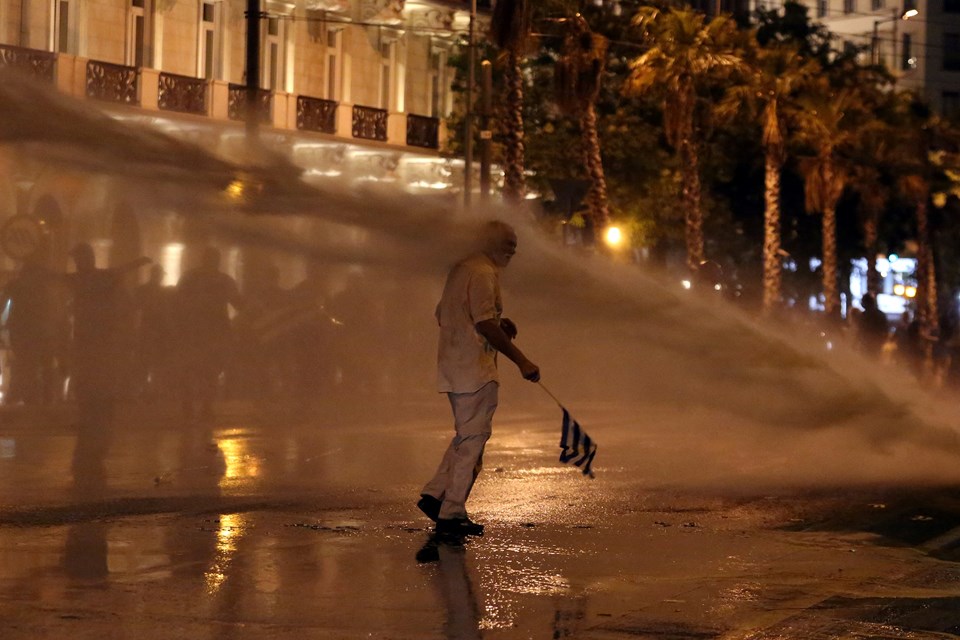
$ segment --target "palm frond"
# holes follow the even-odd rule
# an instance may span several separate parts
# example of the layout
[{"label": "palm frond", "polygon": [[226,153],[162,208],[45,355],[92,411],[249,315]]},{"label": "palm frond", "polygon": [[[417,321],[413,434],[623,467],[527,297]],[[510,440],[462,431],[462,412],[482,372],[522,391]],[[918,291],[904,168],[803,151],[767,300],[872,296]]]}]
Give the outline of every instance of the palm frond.
[{"label": "palm frond", "polygon": [[604,70],[606,65],[607,39],[592,32],[584,19],[579,14],[567,22],[567,30],[564,40],[563,53],[555,67],[555,76],[558,104],[567,113],[580,113],[589,105],[594,103],[599,93]]}]

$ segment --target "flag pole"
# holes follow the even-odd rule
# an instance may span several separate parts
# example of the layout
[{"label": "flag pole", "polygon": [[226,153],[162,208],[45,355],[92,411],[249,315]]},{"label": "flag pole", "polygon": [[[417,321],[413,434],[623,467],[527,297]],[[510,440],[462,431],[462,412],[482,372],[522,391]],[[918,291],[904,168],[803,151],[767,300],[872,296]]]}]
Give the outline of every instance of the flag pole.
[{"label": "flag pole", "polygon": [[544,392],[552,398],[561,409],[565,408],[562,404],[552,392],[543,385],[543,383],[538,381],[538,385],[542,388]]}]

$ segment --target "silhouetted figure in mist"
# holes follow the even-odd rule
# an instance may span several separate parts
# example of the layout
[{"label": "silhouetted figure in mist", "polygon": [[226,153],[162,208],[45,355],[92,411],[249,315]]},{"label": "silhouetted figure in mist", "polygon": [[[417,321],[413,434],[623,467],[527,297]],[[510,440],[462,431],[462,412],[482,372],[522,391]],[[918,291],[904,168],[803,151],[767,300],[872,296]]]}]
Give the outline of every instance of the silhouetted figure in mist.
[{"label": "silhouetted figure in mist", "polygon": [[337,322],[337,335],[333,347],[334,361],[339,373],[339,385],[341,391],[367,393],[375,391],[381,370],[382,353],[377,342],[383,328],[382,308],[374,290],[374,284],[368,274],[361,271],[350,272],[344,287],[330,301],[330,312]]},{"label": "silhouetted figure in mist", "polygon": [[71,252],[77,271],[66,276],[72,296],[73,326],[73,352],[71,372],[71,385],[78,403],[80,428],[107,427],[112,420],[119,380],[118,376],[123,358],[121,337],[126,328],[122,326],[121,309],[125,303],[124,298],[123,278],[126,273],[149,263],[149,258],[140,258],[120,267],[101,269],[96,267],[94,251],[88,243],[80,243]]},{"label": "silhouetted figure in mist", "polygon": [[291,294],[281,286],[279,269],[271,264],[265,267],[257,278],[252,279],[251,284],[244,292],[245,306],[234,322],[237,329],[239,349],[239,373],[243,395],[258,398],[274,398],[289,390],[291,347],[287,328],[283,325]]},{"label": "silhouetted figure in mist", "polygon": [[922,378],[924,373],[925,349],[929,341],[925,338],[919,317],[915,317],[908,324],[906,330],[904,343],[906,347],[904,354],[912,372],[917,378]]},{"label": "silhouetted figure in mist", "polygon": [[449,274],[435,314],[440,327],[438,350],[438,391],[447,394],[453,411],[456,432],[434,476],[423,489],[417,507],[437,523],[436,532],[460,535],[482,535],[483,527],[469,519],[465,504],[482,466],[483,450],[492,430],[492,419],[498,404],[499,381],[495,354],[502,353],[515,363],[525,379],[536,382],[540,379],[539,368],[511,342],[518,332],[514,322],[501,317],[502,309],[499,281],[500,271],[508,265],[517,249],[517,235],[512,227],[500,221],[492,221],[484,225],[480,237],[480,251],[455,264]]},{"label": "silhouetted figure in mist", "polygon": [[699,289],[706,291],[721,292],[724,287],[724,276],[722,268],[717,262],[710,260],[705,260],[700,262],[693,274],[693,279],[695,286]]},{"label": "silhouetted figure in mist", "polygon": [[937,380],[940,386],[955,384],[954,361],[960,335],[958,332],[958,323],[957,310],[954,296],[943,297],[939,302],[940,315],[939,320],[939,333],[938,340],[934,347],[934,363]]},{"label": "silhouetted figure in mist", "polygon": [[887,317],[878,307],[873,295],[868,293],[862,297],[861,303],[863,310],[859,317],[857,331],[858,342],[862,351],[868,355],[875,357],[879,356],[887,338],[889,329]]},{"label": "silhouetted figure in mist", "polygon": [[219,270],[221,255],[218,249],[209,247],[204,250],[200,266],[184,272],[177,285],[178,330],[180,379],[184,417],[191,420],[198,416],[206,421],[213,418],[213,403],[217,390],[219,378],[225,367],[233,345],[229,312],[229,305],[239,310],[241,298],[235,280]]},{"label": "silhouetted figure in mist", "polygon": [[61,336],[64,326],[64,312],[60,299],[60,282],[50,271],[29,259],[14,278],[6,286],[0,296],[0,309],[10,304],[5,327],[7,331],[12,357],[7,402],[11,404],[21,402],[27,405],[46,405],[51,401],[59,379],[57,367],[58,348],[62,342]]},{"label": "silhouetted figure in mist", "polygon": [[913,325],[909,311],[903,311],[894,328],[893,340],[896,346],[895,356],[895,360],[898,365],[906,367],[913,372],[915,367],[914,360],[916,356],[915,345],[916,337],[913,333],[912,329]]},{"label": "silhouetted figure in mist", "polygon": [[330,344],[336,327],[325,306],[326,278],[319,265],[311,264],[308,268],[307,276],[290,291],[290,312],[287,318],[290,340],[293,350],[292,358],[294,382],[296,394],[301,401],[309,401],[328,391],[332,381]]},{"label": "silhouetted figure in mist", "polygon": [[141,396],[150,399],[155,399],[170,390],[171,363],[171,352],[173,347],[175,288],[163,286],[164,271],[160,265],[153,265],[147,282],[138,286],[134,293],[134,299],[137,315],[136,360],[138,390]]}]

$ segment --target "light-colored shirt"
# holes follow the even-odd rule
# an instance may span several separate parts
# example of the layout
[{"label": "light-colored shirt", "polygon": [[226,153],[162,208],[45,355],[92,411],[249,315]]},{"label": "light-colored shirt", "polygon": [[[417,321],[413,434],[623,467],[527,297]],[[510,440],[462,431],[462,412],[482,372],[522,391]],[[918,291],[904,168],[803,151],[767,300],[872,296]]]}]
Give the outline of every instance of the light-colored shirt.
[{"label": "light-colored shirt", "polygon": [[439,392],[473,393],[489,382],[498,380],[496,361],[496,349],[476,330],[475,325],[483,320],[500,319],[502,308],[499,281],[500,270],[488,256],[481,253],[470,256],[454,266],[449,273],[440,302],[437,306],[436,314],[440,329],[438,348],[438,388]]}]

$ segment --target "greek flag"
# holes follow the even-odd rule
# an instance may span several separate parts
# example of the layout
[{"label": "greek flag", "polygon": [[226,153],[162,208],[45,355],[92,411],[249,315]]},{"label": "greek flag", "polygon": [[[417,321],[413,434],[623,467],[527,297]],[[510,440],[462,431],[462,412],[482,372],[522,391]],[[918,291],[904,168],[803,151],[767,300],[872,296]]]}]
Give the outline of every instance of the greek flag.
[{"label": "greek flag", "polygon": [[572,464],[580,468],[583,474],[591,478],[595,477],[591,467],[596,454],[597,446],[583,430],[577,421],[573,419],[565,408],[561,407],[563,411],[562,435],[560,443],[561,451],[560,462]]}]

